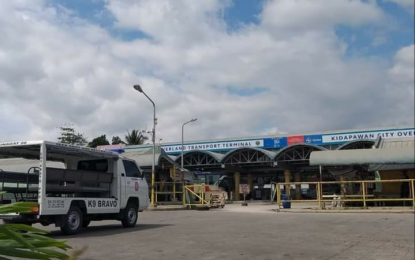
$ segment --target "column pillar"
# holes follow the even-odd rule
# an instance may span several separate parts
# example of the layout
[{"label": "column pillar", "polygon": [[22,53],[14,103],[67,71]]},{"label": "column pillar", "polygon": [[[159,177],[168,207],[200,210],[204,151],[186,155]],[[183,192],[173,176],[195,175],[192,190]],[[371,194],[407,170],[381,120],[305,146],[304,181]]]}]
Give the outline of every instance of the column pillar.
[{"label": "column pillar", "polygon": [[[288,169],[287,169],[284,171],[285,183],[290,183],[291,181],[291,171]],[[290,195],[290,184],[286,184],[285,187],[285,193],[288,195]]]},{"label": "column pillar", "polygon": [[[302,198],[301,186],[300,184],[296,184],[296,198],[297,200],[301,200]],[[301,182],[301,176],[300,172],[296,172],[295,175],[295,182]]]},{"label": "column pillar", "polygon": [[240,183],[240,174],[239,172],[235,172],[234,175],[235,192],[234,200],[237,201],[241,200],[240,199],[239,187]]}]

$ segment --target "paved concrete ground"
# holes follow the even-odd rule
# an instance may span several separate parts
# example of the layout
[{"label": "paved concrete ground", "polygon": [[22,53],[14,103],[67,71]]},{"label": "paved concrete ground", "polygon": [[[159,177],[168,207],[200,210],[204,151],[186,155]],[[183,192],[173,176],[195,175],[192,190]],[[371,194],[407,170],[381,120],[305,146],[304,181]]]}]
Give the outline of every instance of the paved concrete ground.
[{"label": "paved concrete ground", "polygon": [[53,238],[66,239],[76,249],[88,244],[88,249],[81,259],[155,259],[159,260],[166,259],[198,260],[213,259],[250,259],[339,259],[414,260],[414,214],[376,214],[328,213],[324,214],[314,213],[279,213],[270,211],[276,206],[252,205],[245,207],[238,205],[228,205],[223,209],[204,211],[147,211],[140,214],[139,224],[134,229],[123,229],[117,221],[96,222],[79,235],[63,238],[55,227],[48,227]]}]

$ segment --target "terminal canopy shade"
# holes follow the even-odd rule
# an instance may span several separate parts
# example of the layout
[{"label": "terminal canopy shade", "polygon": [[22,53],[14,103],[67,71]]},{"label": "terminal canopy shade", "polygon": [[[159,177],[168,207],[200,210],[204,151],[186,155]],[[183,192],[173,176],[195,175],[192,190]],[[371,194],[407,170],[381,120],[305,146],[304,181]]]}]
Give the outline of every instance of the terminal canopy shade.
[{"label": "terminal canopy shade", "polygon": [[415,152],[413,148],[398,148],[394,149],[371,149],[349,150],[320,151],[313,151],[310,156],[310,165],[333,166],[360,165],[376,164],[389,165],[410,164],[414,164],[415,160]]}]

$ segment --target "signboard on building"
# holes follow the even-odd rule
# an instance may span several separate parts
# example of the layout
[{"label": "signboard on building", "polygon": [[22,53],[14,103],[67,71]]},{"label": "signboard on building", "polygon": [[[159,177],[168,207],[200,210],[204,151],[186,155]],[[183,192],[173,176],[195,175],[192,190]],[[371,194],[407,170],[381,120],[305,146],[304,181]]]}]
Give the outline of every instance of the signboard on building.
[{"label": "signboard on building", "polygon": [[264,141],[264,148],[282,148],[287,146],[287,138],[285,137],[277,137],[273,138],[265,138]]},{"label": "signboard on building", "polygon": [[[361,131],[340,133],[326,134],[304,135],[288,136],[272,137],[257,139],[239,140],[196,143],[192,144],[185,144],[183,150],[186,151],[200,150],[213,152],[218,151],[227,151],[243,147],[273,149],[281,149],[291,145],[300,144],[320,145],[341,144],[361,139],[375,140],[379,135],[383,138],[401,138],[410,137],[415,138],[415,129],[411,128],[398,130],[394,129],[385,130]],[[175,144],[173,145],[163,145],[162,148],[169,154],[179,154],[183,147],[179,144]]]},{"label": "signboard on building", "polygon": [[304,136],[304,143],[314,145],[319,145],[323,144],[323,136],[321,135],[308,135]]},{"label": "signboard on building", "polygon": [[288,146],[296,144],[300,144],[304,143],[304,136],[300,135],[302,136],[288,136],[287,138],[287,142]]},{"label": "signboard on building", "polygon": [[[264,139],[257,139],[255,140],[247,140],[231,141],[215,142],[209,143],[189,144],[185,144],[183,148],[184,151],[199,150],[211,151],[220,150],[229,150],[237,148],[246,147],[261,147],[261,149],[264,145]],[[167,153],[180,152],[181,152],[183,146],[179,145],[172,145],[170,146],[163,146],[163,148]]]},{"label": "signboard on building", "polygon": [[410,137],[415,138],[415,129],[404,129],[402,130],[389,130],[379,131],[351,132],[347,133],[333,134],[323,135],[322,139],[322,143],[325,144],[340,143],[344,143],[356,140],[362,139],[366,139],[375,140],[379,136],[386,139],[389,138],[397,138]]}]

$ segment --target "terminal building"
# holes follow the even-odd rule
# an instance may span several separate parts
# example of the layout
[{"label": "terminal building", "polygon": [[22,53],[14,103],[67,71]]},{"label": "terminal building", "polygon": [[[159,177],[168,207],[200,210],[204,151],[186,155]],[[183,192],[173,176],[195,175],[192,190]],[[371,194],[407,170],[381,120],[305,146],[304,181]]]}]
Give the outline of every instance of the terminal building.
[{"label": "terminal building", "polygon": [[[247,199],[264,200],[270,199],[271,193],[271,183],[336,180],[336,176],[347,176],[351,179],[356,178],[364,178],[375,179],[374,173],[363,167],[325,167],[321,173],[319,167],[310,165],[310,154],[315,151],[362,149],[370,149],[376,145],[376,140],[395,140],[394,145],[414,146],[415,129],[412,125],[402,127],[384,127],[365,129],[354,129],[315,133],[269,135],[193,141],[185,141],[183,147],[181,141],[159,144],[156,148],[156,181],[167,181],[173,168],[180,168],[183,153],[183,168],[194,172],[198,178],[207,184],[213,184],[223,179],[222,186],[227,192],[232,200],[241,200],[239,184],[248,184],[251,189]],[[152,145],[122,146],[126,156],[136,159],[143,169],[151,169],[152,163]],[[293,193],[298,197],[314,197],[313,191],[303,187],[295,187]],[[399,179],[401,173],[399,168],[394,171],[387,173]],[[414,178],[413,163],[409,168],[409,177]],[[391,176],[379,176],[383,178],[391,178]],[[403,142],[398,140],[407,140]]]}]

